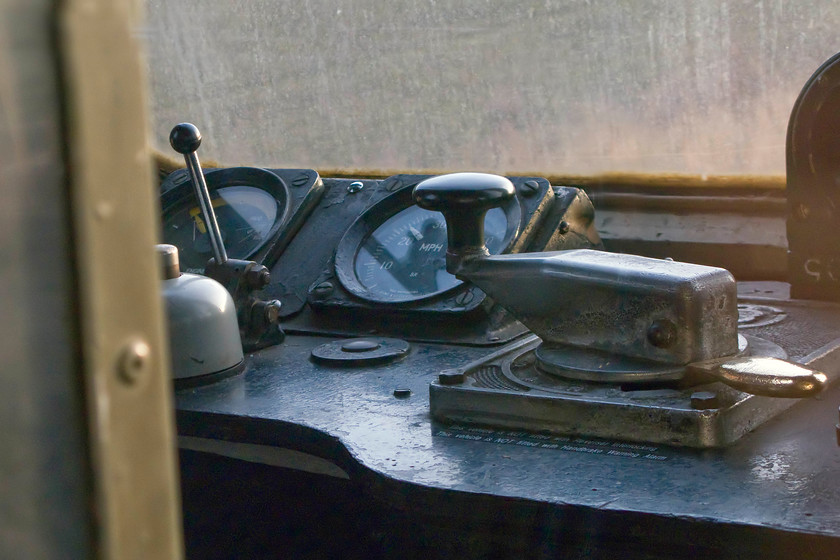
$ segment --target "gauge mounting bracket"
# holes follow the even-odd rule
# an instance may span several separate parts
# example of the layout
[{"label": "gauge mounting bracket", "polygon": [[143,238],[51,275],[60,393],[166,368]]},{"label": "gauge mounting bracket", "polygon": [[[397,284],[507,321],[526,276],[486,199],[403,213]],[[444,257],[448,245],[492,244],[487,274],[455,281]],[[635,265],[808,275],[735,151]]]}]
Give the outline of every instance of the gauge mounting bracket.
[{"label": "gauge mounting bracket", "polygon": [[[379,183],[367,202],[364,209],[346,230],[331,260],[309,289],[307,303],[315,312],[313,320],[335,334],[358,334],[382,324],[383,319],[402,336],[414,339],[427,339],[426,334],[439,331],[442,324],[465,331],[464,336],[456,338],[474,343],[497,343],[521,334],[525,329],[496,307],[479,288],[452,278],[450,284],[443,289],[432,289],[390,297],[374,291],[359,278],[358,257],[361,249],[375,232],[397,217],[398,226],[409,232],[415,212],[425,212],[414,205],[411,195],[413,187],[430,175],[396,175]],[[516,189],[516,197],[504,208],[505,234],[498,252],[513,253],[543,249],[545,243],[554,238],[543,230],[555,230],[569,212],[574,214],[571,236],[575,247],[592,247],[599,244],[596,233],[594,244],[578,231],[576,214],[587,214],[581,208],[592,206],[578,188],[552,187],[546,179],[533,177],[510,177]],[[441,229],[444,248],[435,251],[440,257],[440,268],[444,269],[445,229]],[[591,217],[577,221],[590,225]],[[403,221],[398,215],[407,212],[408,217]],[[418,225],[413,235],[420,234]],[[401,232],[397,232],[395,239],[400,239]],[[352,322],[342,319],[352,316]]]}]

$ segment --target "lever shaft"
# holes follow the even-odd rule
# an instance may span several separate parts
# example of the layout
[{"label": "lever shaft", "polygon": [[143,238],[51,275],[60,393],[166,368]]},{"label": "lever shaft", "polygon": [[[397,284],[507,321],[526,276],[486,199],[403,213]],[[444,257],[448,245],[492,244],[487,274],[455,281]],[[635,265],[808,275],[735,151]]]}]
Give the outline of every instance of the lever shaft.
[{"label": "lever shaft", "polygon": [[447,237],[448,241],[446,259],[448,271],[457,275],[460,265],[466,260],[473,258],[483,258],[489,255],[484,238],[484,218],[489,209],[500,206],[515,195],[515,190],[510,180],[502,176],[480,173],[455,173],[423,180],[413,191],[414,201],[423,209],[442,212],[447,225]]},{"label": "lever shaft", "polygon": [[217,264],[224,264],[228,259],[209,193],[196,151],[201,144],[201,136],[198,128],[190,123],[181,123],[174,127],[170,135],[170,143],[175,150],[184,155],[187,169],[191,177],[197,199],[206,223],[209,236],[215,259]]}]

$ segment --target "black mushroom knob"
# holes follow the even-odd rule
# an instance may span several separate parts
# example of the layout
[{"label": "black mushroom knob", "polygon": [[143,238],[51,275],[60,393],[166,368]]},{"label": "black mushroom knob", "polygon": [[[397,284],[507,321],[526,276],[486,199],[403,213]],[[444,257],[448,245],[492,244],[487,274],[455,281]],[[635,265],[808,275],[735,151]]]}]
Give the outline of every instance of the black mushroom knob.
[{"label": "black mushroom knob", "polygon": [[181,123],[172,128],[169,139],[172,148],[179,153],[186,155],[194,152],[199,148],[202,139],[199,129],[194,125],[190,123]]},{"label": "black mushroom knob", "polygon": [[464,257],[488,254],[484,242],[484,218],[487,211],[502,204],[514,196],[515,190],[511,181],[502,176],[480,173],[453,173],[424,180],[415,187],[413,194],[415,202],[422,208],[443,213],[447,226],[448,247],[447,252],[447,261],[453,260],[457,261]]}]

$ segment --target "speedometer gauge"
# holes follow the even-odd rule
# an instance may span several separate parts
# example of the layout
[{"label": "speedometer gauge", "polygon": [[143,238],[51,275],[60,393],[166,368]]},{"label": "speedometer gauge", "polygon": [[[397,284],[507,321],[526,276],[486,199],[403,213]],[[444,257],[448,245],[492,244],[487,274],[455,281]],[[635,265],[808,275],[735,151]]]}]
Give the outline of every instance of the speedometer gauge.
[{"label": "speedometer gauge", "polygon": [[[354,265],[355,275],[372,299],[391,302],[408,301],[418,298],[438,294],[461,283],[446,270],[445,258],[447,243],[446,224],[441,214],[411,206],[388,219],[368,237],[359,249]],[[507,224],[504,212],[497,208],[489,211],[485,223],[485,241],[491,253],[498,253],[502,247]]]},{"label": "speedometer gauge", "polygon": [[[406,193],[398,193],[387,198],[367,211],[350,228],[340,243],[336,256],[336,272],[343,285],[352,293],[367,300],[383,303],[406,303],[431,298],[463,284],[446,270],[447,233],[445,220],[440,213],[424,210],[411,204],[409,188]],[[519,220],[518,205],[515,201],[509,208],[492,208],[485,217],[485,242],[491,254],[498,254],[506,249],[518,230]]]}]

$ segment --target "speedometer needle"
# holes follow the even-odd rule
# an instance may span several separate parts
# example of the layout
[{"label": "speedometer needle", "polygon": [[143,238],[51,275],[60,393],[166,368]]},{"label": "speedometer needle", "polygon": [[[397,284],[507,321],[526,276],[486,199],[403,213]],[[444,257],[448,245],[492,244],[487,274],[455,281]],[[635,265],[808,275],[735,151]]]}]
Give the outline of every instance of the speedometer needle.
[{"label": "speedometer needle", "polygon": [[413,227],[414,226],[409,225],[408,228],[411,234],[412,234],[416,241],[420,241],[424,238],[423,237],[422,233]]}]

